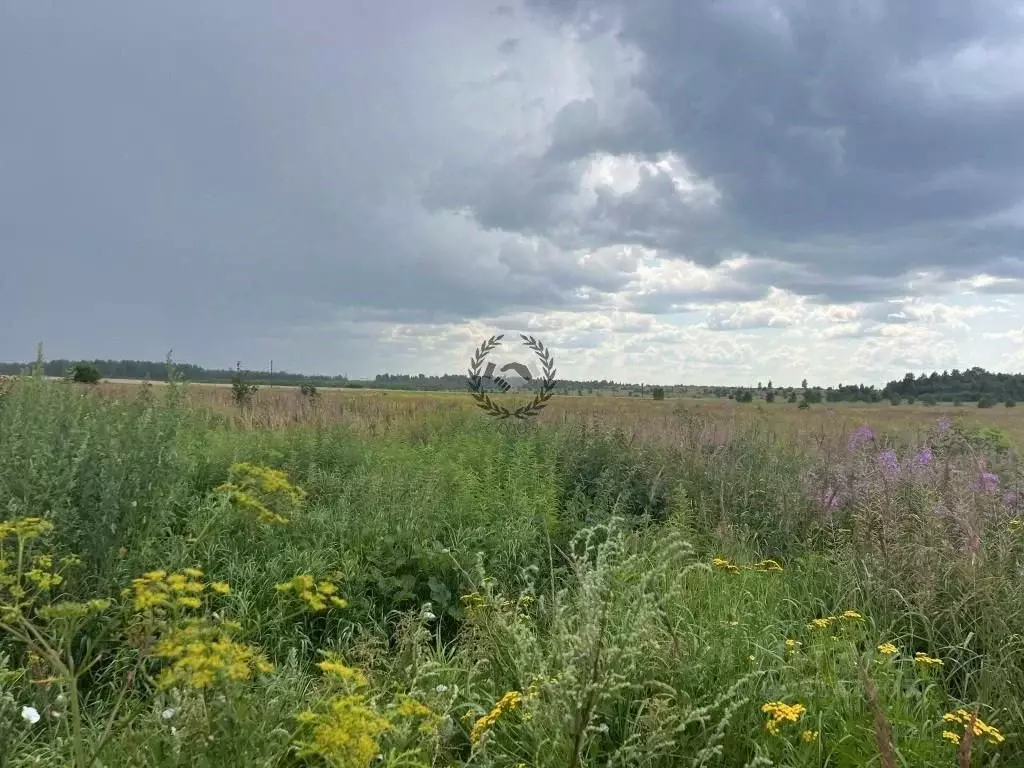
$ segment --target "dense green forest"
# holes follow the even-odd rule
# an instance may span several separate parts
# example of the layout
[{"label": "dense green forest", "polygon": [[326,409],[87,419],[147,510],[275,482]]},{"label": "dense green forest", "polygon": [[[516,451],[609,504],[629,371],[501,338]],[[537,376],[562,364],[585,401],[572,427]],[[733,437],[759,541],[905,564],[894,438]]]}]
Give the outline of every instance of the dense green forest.
[{"label": "dense green forest", "polygon": [[[975,366],[969,369],[906,375],[879,388],[872,385],[809,386],[805,380],[800,387],[774,388],[771,381],[748,388],[722,387],[675,387],[654,388],[640,384],[602,380],[576,381],[559,379],[559,385],[573,395],[615,393],[636,396],[651,395],[656,388],[669,393],[705,397],[726,397],[743,402],[762,401],[809,402],[872,402],[891,401],[932,403],[937,402],[1015,402],[1024,400],[1024,374],[997,373]],[[379,374],[372,380],[351,380],[344,376],[298,374],[285,371],[248,371],[241,368],[210,369],[188,363],[174,363],[175,374],[185,380],[197,382],[227,383],[240,374],[250,383],[289,386],[308,384],[324,387],[373,388],[418,391],[462,391],[466,385],[465,373],[443,375]],[[167,381],[168,363],[136,360],[76,360],[56,359],[42,364],[46,376],[64,376],[75,364],[93,365],[104,378]],[[0,363],[0,374],[16,374],[32,367],[32,363]]]}]

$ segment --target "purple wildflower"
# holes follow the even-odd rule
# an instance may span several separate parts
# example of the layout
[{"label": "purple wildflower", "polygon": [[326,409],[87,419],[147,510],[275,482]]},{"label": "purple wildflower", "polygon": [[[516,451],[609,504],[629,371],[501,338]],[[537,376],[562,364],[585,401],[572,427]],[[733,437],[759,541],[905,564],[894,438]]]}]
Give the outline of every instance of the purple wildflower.
[{"label": "purple wildflower", "polygon": [[975,489],[981,492],[992,492],[998,490],[999,479],[997,475],[990,472],[985,471],[981,472],[979,480],[975,487]]},{"label": "purple wildflower", "polygon": [[851,433],[848,444],[848,449],[853,450],[863,443],[874,439],[874,434],[870,427],[863,425]]},{"label": "purple wildflower", "polygon": [[899,467],[896,452],[892,449],[887,449],[879,454],[878,458],[878,462],[884,474],[891,476],[899,473]]},{"label": "purple wildflower", "polygon": [[1014,491],[1010,491],[1005,493],[1003,497],[1003,503],[1008,506],[1013,506],[1017,503],[1018,494]]},{"label": "purple wildflower", "polygon": [[938,422],[938,426],[939,430],[943,431],[947,431],[951,425],[949,421],[943,418]]},{"label": "purple wildflower", "polygon": [[925,446],[920,452],[918,456],[918,463],[922,466],[929,466],[933,460],[933,455],[930,447]]}]

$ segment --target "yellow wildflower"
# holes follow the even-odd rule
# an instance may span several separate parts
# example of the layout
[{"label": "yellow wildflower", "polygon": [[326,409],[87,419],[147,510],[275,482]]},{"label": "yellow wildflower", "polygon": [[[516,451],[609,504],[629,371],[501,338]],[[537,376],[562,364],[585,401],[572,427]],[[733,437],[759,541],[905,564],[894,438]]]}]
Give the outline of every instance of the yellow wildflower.
[{"label": "yellow wildflower", "polygon": [[471,730],[470,739],[472,744],[477,744],[486,731],[492,727],[502,715],[519,707],[524,699],[519,691],[513,691],[506,692],[489,713],[478,719]]},{"label": "yellow wildflower", "polygon": [[159,639],[153,652],[154,657],[171,661],[171,666],[162,673],[157,682],[160,687],[165,688],[181,685],[197,688],[207,688],[220,679],[239,681],[249,680],[254,672],[270,672],[273,667],[256,648],[232,641],[222,626],[214,625],[206,619],[191,621],[172,630]]},{"label": "yellow wildflower", "polygon": [[35,584],[40,591],[47,591],[63,582],[63,577],[58,574],[42,570],[38,568],[33,568],[25,573],[25,578],[29,581]]},{"label": "yellow wildflower", "polygon": [[400,696],[396,711],[397,716],[416,720],[420,720],[418,731],[424,734],[428,734],[434,731],[441,721],[441,717],[428,707],[417,700],[407,696]]},{"label": "yellow wildflower", "polygon": [[931,668],[940,666],[944,666],[944,665],[941,659],[930,657],[927,654],[920,652],[915,653],[914,662],[918,665],[927,668]]},{"label": "yellow wildflower", "polygon": [[22,517],[0,522],[0,541],[9,538],[16,538],[23,541],[31,540],[53,530],[54,526],[51,522],[37,517]]},{"label": "yellow wildflower", "polygon": [[761,711],[769,715],[769,719],[766,724],[766,729],[773,734],[777,734],[780,726],[785,723],[794,723],[798,721],[807,710],[803,705],[798,703],[792,704],[787,704],[781,701],[767,702],[761,707]]},{"label": "yellow wildflower", "polygon": [[898,650],[896,646],[890,642],[885,642],[887,643],[880,644],[877,648],[879,652],[885,655],[894,655],[898,653]]},{"label": "yellow wildflower", "polygon": [[104,599],[94,599],[83,603],[66,601],[55,603],[41,607],[37,612],[39,616],[46,619],[73,618],[82,618],[89,615],[103,613],[110,605],[112,601]]},{"label": "yellow wildflower", "polygon": [[956,733],[948,730],[944,730],[941,735],[941,737],[955,744],[960,744],[960,736]]},{"label": "yellow wildflower", "polygon": [[330,700],[324,713],[309,711],[301,713],[297,718],[300,724],[312,730],[311,739],[295,742],[299,749],[299,757],[319,757],[331,765],[344,766],[368,766],[379,752],[378,737],[392,726],[390,722],[372,709],[361,695],[351,694]]},{"label": "yellow wildflower", "polygon": [[785,644],[789,652],[794,653],[802,646],[801,642],[794,639],[786,639]]},{"label": "yellow wildflower", "polygon": [[231,593],[230,585],[225,582],[217,581],[210,584],[210,589],[220,595],[227,595]]},{"label": "yellow wildflower", "polygon": [[271,507],[283,507],[287,510],[298,508],[306,499],[306,492],[290,482],[283,471],[242,462],[232,465],[229,471],[229,481],[214,490],[226,493],[229,501],[236,509],[252,515],[261,523],[271,525],[288,523],[288,518]]},{"label": "yellow wildflower", "polygon": [[327,660],[318,664],[318,666],[326,675],[334,677],[344,682],[357,688],[365,687],[368,683],[365,676],[357,669],[352,668],[337,660]]},{"label": "yellow wildflower", "polygon": [[315,584],[313,577],[307,574],[303,574],[294,577],[289,581],[275,585],[278,592],[294,592],[314,612],[321,612],[327,610],[329,604],[343,609],[348,605],[346,601],[336,596],[337,588],[333,583],[325,581]]},{"label": "yellow wildflower", "polygon": [[811,629],[823,629],[827,628],[831,625],[832,619],[831,617],[829,618],[817,618],[812,620],[808,627]]},{"label": "yellow wildflower", "polygon": [[817,740],[819,736],[819,731],[804,730],[801,734],[801,739],[805,742],[809,743]]},{"label": "yellow wildflower", "polygon": [[847,610],[842,614],[840,618],[851,620],[863,620],[863,616],[857,612],[852,610]]},{"label": "yellow wildflower", "polygon": [[[974,721],[973,732],[975,736],[985,736],[991,744],[999,744],[1005,741],[1005,737],[994,727],[987,724],[977,716]],[[952,723],[959,723],[965,728],[970,725],[972,714],[965,709],[960,708],[954,712],[946,713],[943,718],[945,722]]]},{"label": "yellow wildflower", "polygon": [[396,710],[398,715],[404,717],[420,718],[429,716],[434,713],[428,707],[412,697],[402,696]]},{"label": "yellow wildflower", "polygon": [[172,606],[190,609],[199,609],[202,604],[199,597],[207,588],[206,584],[197,580],[203,575],[199,569],[187,568],[179,572],[169,573],[164,570],[156,570],[145,573],[140,577],[132,580],[130,588],[123,591],[123,595],[132,597],[135,610],[140,613],[147,612],[163,615]]}]

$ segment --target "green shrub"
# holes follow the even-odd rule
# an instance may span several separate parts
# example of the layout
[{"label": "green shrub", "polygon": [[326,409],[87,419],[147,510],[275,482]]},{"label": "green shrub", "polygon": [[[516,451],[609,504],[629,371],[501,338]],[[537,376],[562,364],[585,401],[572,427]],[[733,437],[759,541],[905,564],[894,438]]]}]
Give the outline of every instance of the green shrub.
[{"label": "green shrub", "polygon": [[102,377],[100,372],[94,365],[81,363],[72,366],[69,372],[69,378],[76,383],[81,383],[94,384],[100,381]]}]

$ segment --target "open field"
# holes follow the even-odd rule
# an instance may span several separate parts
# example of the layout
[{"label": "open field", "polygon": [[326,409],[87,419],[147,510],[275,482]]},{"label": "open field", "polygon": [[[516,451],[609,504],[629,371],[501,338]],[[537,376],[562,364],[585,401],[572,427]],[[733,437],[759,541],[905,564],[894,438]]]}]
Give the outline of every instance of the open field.
[{"label": "open field", "polygon": [[[972,428],[1001,430],[1014,445],[1024,445],[1024,407],[979,409],[975,405],[956,407],[946,404],[936,406],[846,403],[819,404],[805,410],[784,402],[743,404],[724,398],[669,398],[663,401],[628,397],[567,394],[558,390],[537,421],[548,425],[580,421],[597,422],[620,429],[645,441],[672,441],[678,425],[687,421],[683,416],[708,420],[708,428],[722,434],[758,426],[780,436],[798,440],[827,440],[829,435],[841,435],[866,423],[878,430],[891,431],[905,437],[921,437],[940,419],[955,420]],[[296,387],[260,387],[249,410],[240,411],[232,401],[230,385],[188,383],[191,403],[221,413],[249,426],[275,428],[301,423],[342,423],[378,431],[390,424],[405,424],[423,414],[480,413],[467,392],[416,392],[378,389],[320,389],[317,406],[312,408]],[[131,399],[137,395],[141,382],[107,381],[96,386],[98,394],[116,399]],[[518,404],[524,401],[522,395],[508,401]]]},{"label": "open field", "polygon": [[1015,445],[1024,440],[1024,411],[1015,408],[753,404],[728,401],[556,396],[539,418],[527,423],[502,423],[480,412],[468,395],[325,389],[313,403],[291,388],[260,388],[251,407],[239,410],[223,385],[153,386],[108,381],[92,387],[22,378],[0,397],[0,637],[0,766],[678,766],[1024,766],[1024,531]]}]

